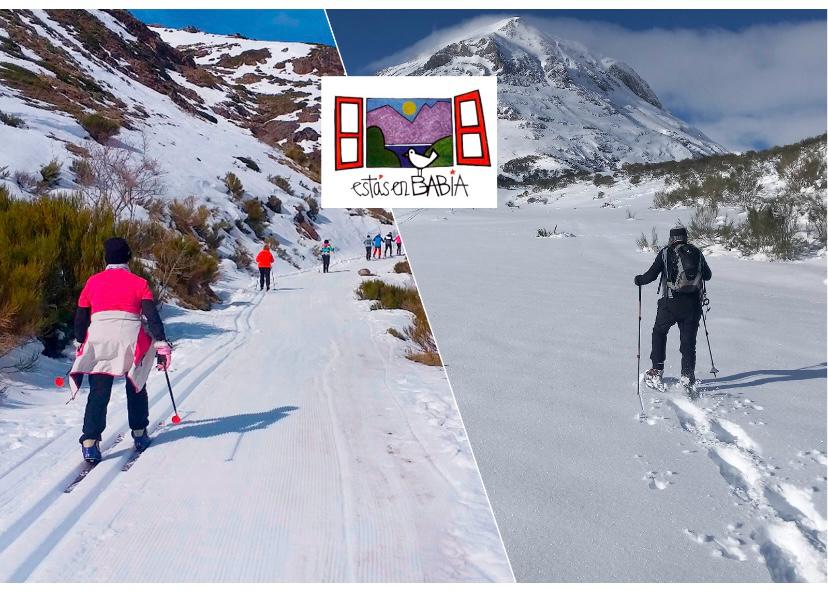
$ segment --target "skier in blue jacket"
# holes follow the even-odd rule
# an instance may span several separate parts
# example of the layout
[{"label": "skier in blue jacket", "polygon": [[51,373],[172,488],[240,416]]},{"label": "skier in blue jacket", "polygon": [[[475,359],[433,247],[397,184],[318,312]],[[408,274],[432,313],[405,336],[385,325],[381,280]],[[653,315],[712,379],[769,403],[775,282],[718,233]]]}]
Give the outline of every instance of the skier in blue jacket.
[{"label": "skier in blue jacket", "polygon": [[373,253],[376,259],[380,259],[382,254],[382,249],[383,241],[382,237],[379,232],[373,239],[373,243],[374,249]]}]

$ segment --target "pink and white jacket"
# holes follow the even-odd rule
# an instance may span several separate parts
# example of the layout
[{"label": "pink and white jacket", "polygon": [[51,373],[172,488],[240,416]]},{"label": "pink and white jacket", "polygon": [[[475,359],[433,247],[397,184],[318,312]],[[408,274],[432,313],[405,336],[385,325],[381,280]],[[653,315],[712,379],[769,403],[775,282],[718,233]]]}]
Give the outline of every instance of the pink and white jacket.
[{"label": "pink and white jacket", "polygon": [[108,265],[106,270],[90,277],[80,295],[75,321],[76,339],[81,342],[77,356],[70,372],[70,388],[74,397],[82,383],[83,374],[105,374],[118,377],[124,376],[131,380],[137,391],[143,389],[153,365],[154,342],[163,343],[166,339],[161,321],[154,303],[153,297],[146,280],[130,272],[127,265]]}]

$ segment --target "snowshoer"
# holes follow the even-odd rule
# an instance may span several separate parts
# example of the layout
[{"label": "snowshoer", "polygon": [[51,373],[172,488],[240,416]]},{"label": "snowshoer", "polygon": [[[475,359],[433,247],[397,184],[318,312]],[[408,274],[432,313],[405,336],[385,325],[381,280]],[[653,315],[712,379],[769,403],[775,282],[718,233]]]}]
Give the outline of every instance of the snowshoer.
[{"label": "snowshoer", "polygon": [[367,234],[365,240],[363,240],[363,244],[365,248],[366,252],[366,260],[371,261],[372,241],[370,234]]},{"label": "snowshoer", "polygon": [[393,256],[393,236],[391,231],[386,236],[384,240],[385,245],[385,249],[384,256],[388,257],[389,256]]},{"label": "snowshoer", "polygon": [[80,295],[74,323],[75,338],[79,345],[76,350],[76,358],[70,371],[70,387],[74,398],[81,386],[84,375],[88,376],[90,388],[85,410],[82,433],[80,440],[83,456],[87,462],[96,463],[101,460],[100,439],[106,425],[106,413],[115,377],[126,377],[128,419],[136,451],[142,451],[152,443],[147,433],[148,419],[148,402],[146,383],[155,356],[158,370],[168,369],[171,361],[172,346],[166,339],[164,328],[147,281],[129,271],[130,249],[125,239],[114,237],[104,242],[106,269],[88,279]]},{"label": "snowshoer", "polygon": [[681,384],[691,394],[695,389],[696,339],[702,312],[703,283],[711,279],[712,273],[701,251],[687,241],[687,230],[679,225],[670,230],[668,245],[659,252],[648,271],[635,277],[634,282],[639,286],[648,284],[660,277],[659,291],[664,290],[658,302],[657,312],[652,334],[651,369],[644,373],[645,384],[660,390],[664,389],[662,378],[666,353],[667,336],[669,329],[677,323],[680,331],[681,373]]},{"label": "snowshoer", "polygon": [[395,238],[395,241],[397,249],[397,255],[399,256],[401,255],[401,251],[402,245],[401,235],[398,233]]},{"label": "snowshoer", "polygon": [[381,258],[382,251],[381,249],[383,242],[382,235],[379,233],[373,237],[373,256],[377,259]]},{"label": "snowshoer", "polygon": [[330,243],[330,241],[326,239],[323,243],[321,250],[321,255],[323,266],[323,273],[328,273],[330,264],[331,255],[334,251],[334,247]]},{"label": "snowshoer", "polygon": [[266,288],[270,291],[271,273],[271,268],[274,261],[274,258],[267,243],[265,243],[261,251],[257,254],[256,259],[260,275],[260,291]]}]

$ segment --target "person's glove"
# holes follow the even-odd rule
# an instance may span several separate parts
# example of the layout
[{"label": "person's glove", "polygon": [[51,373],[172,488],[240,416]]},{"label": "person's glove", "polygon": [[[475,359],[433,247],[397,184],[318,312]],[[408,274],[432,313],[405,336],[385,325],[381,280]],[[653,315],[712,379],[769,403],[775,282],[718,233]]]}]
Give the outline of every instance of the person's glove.
[{"label": "person's glove", "polygon": [[83,343],[79,343],[76,339],[73,344],[75,349],[75,358],[80,357],[81,354],[83,349]]},{"label": "person's glove", "polygon": [[169,342],[155,343],[156,353],[156,359],[157,363],[156,367],[158,371],[169,370],[171,363],[172,346]]},{"label": "person's glove", "polygon": [[643,285],[643,276],[641,275],[637,275],[634,277],[634,281],[635,285],[639,286]]}]

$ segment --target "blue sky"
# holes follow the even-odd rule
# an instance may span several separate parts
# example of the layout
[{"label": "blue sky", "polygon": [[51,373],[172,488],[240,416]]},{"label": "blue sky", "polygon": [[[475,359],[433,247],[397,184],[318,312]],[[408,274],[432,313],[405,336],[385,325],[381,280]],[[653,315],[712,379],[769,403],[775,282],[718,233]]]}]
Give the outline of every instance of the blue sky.
[{"label": "blue sky", "polygon": [[581,42],[594,54],[620,59],[631,65],[651,85],[668,109],[729,148],[739,150],[787,143],[826,132],[826,11],[750,10],[559,10],[531,11],[481,10],[328,10],[328,14],[348,74],[356,75],[373,74],[377,69],[429,53],[454,40],[460,39],[489,22],[512,16],[525,16],[531,23],[560,38]]},{"label": "blue sky", "polygon": [[148,24],[158,24],[175,28],[181,28],[192,25],[206,32],[220,34],[228,34],[239,33],[252,39],[275,41],[297,41],[319,43],[330,45],[335,44],[323,10],[192,10],[188,9],[172,10],[129,10],[137,18]]}]

